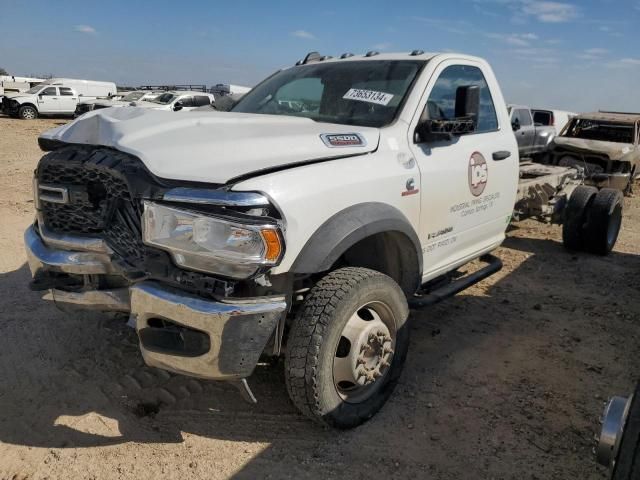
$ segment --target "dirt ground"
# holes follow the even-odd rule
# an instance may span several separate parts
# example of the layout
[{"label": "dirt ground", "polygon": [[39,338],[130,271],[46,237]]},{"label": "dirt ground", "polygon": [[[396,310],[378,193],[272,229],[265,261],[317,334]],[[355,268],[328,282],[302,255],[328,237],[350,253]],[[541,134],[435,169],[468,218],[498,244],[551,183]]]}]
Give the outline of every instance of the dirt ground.
[{"label": "dirt ground", "polygon": [[614,253],[605,258],[565,252],[561,244],[561,228],[527,221],[515,227],[498,253],[506,265],[499,274],[430,310],[412,313],[410,354],[399,386],[388,404],[372,421],[350,432],[324,431],[298,414],[289,401],[284,387],[282,366],[260,367],[249,381],[259,402],[255,407],[243,402],[232,386],[174,377],[143,366],[134,332],[121,321],[97,315],[64,315],[27,288],[29,277],[21,236],[33,217],[31,175],[41,154],[36,143],[37,134],[66,120],[19,121],[0,116],[0,479],[83,478],[157,479],[280,478],[603,479],[607,473],[595,464],[593,450],[604,400],[611,395],[630,392],[640,369],[637,351],[640,329],[640,197],[626,199],[623,231]]}]

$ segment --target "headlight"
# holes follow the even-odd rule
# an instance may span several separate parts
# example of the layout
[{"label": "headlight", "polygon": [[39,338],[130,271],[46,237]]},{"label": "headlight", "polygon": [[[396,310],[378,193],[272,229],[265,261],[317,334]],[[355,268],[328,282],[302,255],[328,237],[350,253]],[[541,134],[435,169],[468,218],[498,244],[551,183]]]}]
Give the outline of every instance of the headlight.
[{"label": "headlight", "polygon": [[256,272],[259,267],[276,265],[280,261],[283,251],[280,231],[277,225],[247,225],[220,218],[183,210],[151,202],[144,201],[143,238],[145,244],[168,251],[177,265],[196,270],[218,274],[234,278],[247,278]]}]

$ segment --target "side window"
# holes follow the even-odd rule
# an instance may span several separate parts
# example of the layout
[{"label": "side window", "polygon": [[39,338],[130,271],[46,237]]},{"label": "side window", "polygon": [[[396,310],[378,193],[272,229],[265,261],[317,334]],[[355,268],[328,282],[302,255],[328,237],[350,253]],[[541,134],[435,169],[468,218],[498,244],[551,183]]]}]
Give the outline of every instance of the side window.
[{"label": "side window", "polygon": [[196,107],[210,105],[211,102],[209,97],[204,96],[200,95],[201,96],[196,96],[194,99],[194,104]]},{"label": "side window", "polygon": [[534,119],[534,123],[535,123],[547,126],[551,124],[551,114],[547,112],[537,111],[533,114]]},{"label": "side window", "polygon": [[275,98],[276,102],[280,105],[295,112],[310,111],[319,111],[321,101],[324,89],[324,85],[320,78],[313,77],[309,77],[295,80],[282,86],[276,93]]},{"label": "side window", "polygon": [[49,87],[41,91],[40,95],[49,96],[57,96],[57,91],[56,87]]},{"label": "side window", "polygon": [[194,106],[194,102],[193,97],[189,96],[188,97],[184,97],[179,100],[181,103],[183,107],[192,107]]},{"label": "side window", "polygon": [[519,109],[518,112],[518,116],[520,121],[520,125],[524,127],[525,126],[530,126],[532,125],[532,121],[531,116],[529,111],[524,109]]},{"label": "side window", "polygon": [[72,88],[64,87],[59,87],[60,95],[63,96],[73,96],[73,91],[70,89]]},{"label": "side window", "polygon": [[474,85],[480,87],[480,109],[476,133],[483,133],[497,130],[498,124],[495,108],[490,90],[480,69],[476,67],[463,65],[455,65],[446,68],[440,75],[429,96],[427,103],[429,117],[433,119],[453,119],[455,115],[455,106],[456,92],[458,87]]}]

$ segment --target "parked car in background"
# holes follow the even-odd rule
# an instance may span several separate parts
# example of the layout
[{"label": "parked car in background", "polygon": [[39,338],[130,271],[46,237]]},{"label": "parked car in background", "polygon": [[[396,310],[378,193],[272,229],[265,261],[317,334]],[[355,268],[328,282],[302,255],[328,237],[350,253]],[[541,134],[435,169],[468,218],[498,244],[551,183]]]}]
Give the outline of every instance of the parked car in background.
[{"label": "parked car in background", "polygon": [[555,126],[556,134],[560,134],[570,119],[576,116],[576,113],[558,110],[532,109],[533,118],[534,124],[546,126]]},{"label": "parked car in background", "polygon": [[106,99],[96,99],[83,101],[78,103],[73,117],[79,116],[90,111],[96,110],[104,108],[130,106],[132,102],[147,100],[152,100],[158,96],[163,92],[145,91],[134,91],[126,94],[126,95],[119,97],[113,96]]},{"label": "parked car in background", "polygon": [[216,100],[223,97],[230,95],[234,95],[239,98],[250,91],[252,87],[248,87],[230,84],[216,84],[215,86],[211,87],[210,91],[214,96]]},{"label": "parked car in background", "polygon": [[58,78],[54,78],[41,83],[35,86],[22,94],[9,98],[3,98],[2,110],[11,116],[26,119],[34,119],[41,115],[73,115],[80,99],[94,99],[100,97],[107,97],[116,92],[116,85],[112,82],[107,82]]},{"label": "parked car in background", "polygon": [[197,108],[213,104],[215,99],[213,94],[199,91],[167,91],[152,99],[144,99],[140,101],[131,102],[131,106],[161,110],[179,111],[181,110],[188,111]]},{"label": "parked car in background", "polygon": [[516,137],[521,158],[542,154],[546,152],[553,138],[556,134],[555,128],[550,126],[535,125],[532,113],[529,107],[516,105],[508,105],[508,109],[511,121],[512,128]]},{"label": "parked car in background", "polygon": [[640,177],[640,113],[595,112],[578,115],[572,119],[561,135],[554,138],[550,151],[550,161],[560,166],[577,166],[584,169],[585,183],[599,187],[609,187],[629,192],[635,179]]}]

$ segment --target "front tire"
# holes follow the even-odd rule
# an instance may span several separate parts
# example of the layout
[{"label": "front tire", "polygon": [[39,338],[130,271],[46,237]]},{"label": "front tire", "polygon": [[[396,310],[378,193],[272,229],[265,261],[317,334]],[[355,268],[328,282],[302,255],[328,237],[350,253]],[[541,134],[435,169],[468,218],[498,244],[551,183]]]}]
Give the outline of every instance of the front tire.
[{"label": "front tire", "polygon": [[38,113],[36,109],[31,106],[28,105],[20,107],[20,108],[18,112],[19,119],[20,118],[24,120],[32,120],[37,118],[38,117]]},{"label": "front tire", "polygon": [[318,422],[340,429],[353,428],[371,418],[386,402],[396,385],[405,360],[410,336],[407,327],[408,307],[406,297],[396,282],[382,273],[364,268],[347,267],[329,273],[312,288],[293,324],[288,337],[285,365],[285,376],[288,392],[294,404],[301,412]]}]

